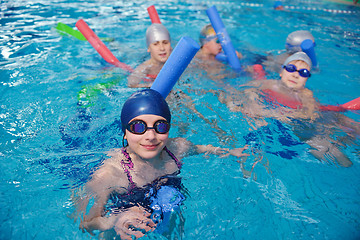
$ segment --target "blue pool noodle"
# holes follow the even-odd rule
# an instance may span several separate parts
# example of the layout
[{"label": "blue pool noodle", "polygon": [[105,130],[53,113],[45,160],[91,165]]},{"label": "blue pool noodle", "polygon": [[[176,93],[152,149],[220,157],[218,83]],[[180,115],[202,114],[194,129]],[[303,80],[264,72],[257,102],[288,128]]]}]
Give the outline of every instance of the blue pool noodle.
[{"label": "blue pool noodle", "polygon": [[182,37],[174,49],[166,62],[157,76],[154,82],[151,87],[151,89],[158,91],[165,99],[173,87],[192,59],[200,48],[199,44],[196,41],[189,37]]},{"label": "blue pool noodle", "polygon": [[239,59],[237,56],[236,52],[231,42],[230,37],[227,32],[223,23],[215,6],[212,6],[206,10],[207,14],[216,33],[219,39],[223,49],[228,59],[228,61],[232,68],[237,71],[241,71],[241,67]]},{"label": "blue pool noodle", "polygon": [[315,68],[317,65],[317,61],[314,46],[315,46],[314,42],[310,39],[306,39],[301,43],[301,47],[302,51],[306,53],[308,55],[312,62],[312,64]]},{"label": "blue pool noodle", "polygon": [[222,62],[228,62],[228,60],[226,54],[223,52],[221,52],[215,56],[215,59]]}]

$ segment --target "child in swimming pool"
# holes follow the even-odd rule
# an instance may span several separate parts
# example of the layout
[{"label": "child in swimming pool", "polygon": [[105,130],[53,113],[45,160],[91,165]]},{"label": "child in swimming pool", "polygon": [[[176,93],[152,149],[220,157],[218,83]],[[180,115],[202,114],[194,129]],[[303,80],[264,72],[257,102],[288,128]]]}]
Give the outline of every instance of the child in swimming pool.
[{"label": "child in swimming pool", "polygon": [[287,36],[285,45],[286,51],[278,55],[269,55],[263,63],[262,61],[262,63],[267,71],[275,72],[280,73],[282,70],[282,63],[291,55],[297,52],[298,52],[302,51],[301,46],[301,44],[304,40],[309,39],[313,41],[315,44],[315,41],[313,35],[308,31],[304,30],[299,30],[291,33]]},{"label": "child in swimming pool", "polygon": [[[252,104],[246,106],[242,106],[247,114],[251,116],[255,116],[259,115],[267,117],[278,117],[283,118],[284,121],[289,118],[304,119],[314,119],[318,117],[316,110],[319,106],[315,99],[314,99],[312,91],[305,87],[306,82],[311,75],[310,71],[312,63],[309,57],[303,52],[297,52],[286,59],[283,63],[283,69],[280,74],[281,80],[273,80],[253,81],[246,85],[250,86],[250,88],[245,90],[248,95],[248,97]],[[283,104],[280,102],[285,100],[286,104],[292,103],[291,108],[286,111],[286,114],[282,114],[271,108],[270,109],[257,100],[260,97],[257,95],[259,91],[264,95],[269,95],[268,98],[275,97],[270,95],[273,93],[277,96],[282,96],[274,99],[276,103]],[[234,105],[231,110],[234,110],[238,107]]]},{"label": "child in swimming pool", "polygon": [[[216,59],[216,56],[222,52],[222,47],[219,41],[215,31],[211,24],[208,24],[201,29],[199,39],[201,47],[201,48],[196,55],[196,58],[200,61],[199,64],[202,68],[206,69],[207,72],[214,73],[214,74],[218,73],[223,66],[224,66],[222,62]],[[238,52],[236,52],[238,57],[241,59],[242,58],[242,54]]]},{"label": "child in swimming pool", "polygon": [[150,53],[150,59],[139,65],[134,71],[128,78],[128,86],[134,88],[147,87],[151,87],[154,80],[169,57],[172,51],[170,40],[170,35],[166,27],[161,24],[154,23],[146,30],[146,41],[148,49],[147,51]]},{"label": "child in swimming pool", "polygon": [[[94,172],[91,179],[85,186],[88,194],[79,203],[79,211],[83,213],[80,228],[91,233],[95,230],[103,231],[107,234],[113,233],[124,239],[140,238],[150,231],[162,229],[167,220],[171,221],[171,213],[178,208],[184,198],[181,192],[181,183],[177,176],[182,164],[180,159],[188,155],[199,153],[210,153],[224,156],[233,155],[239,157],[247,155],[242,152],[246,148],[231,149],[220,148],[209,145],[195,145],[183,138],[169,139],[169,134],[171,119],[170,111],[166,102],[159,93],[151,89],[145,89],[135,93],[124,103],[121,115],[122,128],[124,133],[124,148],[116,149],[109,153],[110,158],[105,160],[99,169]],[[158,216],[153,216],[156,211]]]},{"label": "child in swimming pool", "polygon": [[[199,39],[201,47],[196,56],[196,65],[201,69],[205,70],[208,76],[213,80],[220,82],[225,76],[229,77],[229,71],[227,71],[223,62],[227,61],[226,55],[222,51],[222,47],[219,41],[215,31],[210,23],[202,28]],[[263,79],[265,75],[263,68],[260,64],[257,64],[253,66],[247,66],[244,70],[252,75],[255,79]],[[242,60],[243,55],[236,50],[237,57]]]},{"label": "child in swimming pool", "polygon": [[[282,80],[266,80],[260,81],[258,80],[242,86],[246,89],[243,92],[235,89],[228,89],[229,96],[224,93],[219,93],[219,100],[227,105],[230,110],[236,112],[241,112],[257,121],[258,126],[267,125],[263,118],[273,118],[290,124],[293,128],[294,133],[298,136],[300,140],[305,142],[313,148],[310,151],[315,157],[322,160],[335,159],[341,166],[348,167],[353,164],[350,160],[337,146],[338,144],[331,137],[334,126],[338,126],[347,133],[349,138],[353,138],[360,133],[359,124],[341,114],[335,113],[320,113],[320,105],[315,99],[312,91],[305,87],[306,82],[311,75],[310,72],[312,65],[310,58],[303,52],[297,52],[289,57],[284,61],[283,68],[280,74]],[[299,122],[298,120],[303,120],[303,123]]]}]

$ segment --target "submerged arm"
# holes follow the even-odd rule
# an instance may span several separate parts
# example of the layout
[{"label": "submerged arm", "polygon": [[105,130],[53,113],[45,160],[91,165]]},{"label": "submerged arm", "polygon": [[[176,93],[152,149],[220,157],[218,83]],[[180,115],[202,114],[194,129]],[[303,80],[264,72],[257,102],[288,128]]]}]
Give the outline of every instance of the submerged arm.
[{"label": "submerged arm", "polygon": [[196,145],[184,138],[176,138],[171,140],[171,144],[170,145],[174,153],[175,151],[178,155],[182,157],[194,155],[203,153],[207,154],[211,154],[218,155],[222,157],[226,157],[230,155],[237,156],[235,157],[249,156],[249,154],[242,152],[248,148],[248,146],[245,146],[241,148],[237,148],[233,149],[227,148],[216,147],[210,144],[206,145]]},{"label": "submerged arm", "polygon": [[[149,78],[147,77],[149,65],[148,61],[147,61],[138,66],[134,71],[134,72],[129,75],[128,80],[128,87],[132,88],[136,88],[151,87],[153,81]],[[145,81],[145,79],[147,79],[150,81]]]},{"label": "submerged arm", "polygon": [[124,156],[118,152],[112,152],[113,158],[107,159],[103,165],[94,174],[91,180],[86,184],[87,194],[79,204],[82,215],[80,228],[87,231],[92,235],[94,230],[107,231],[105,230],[114,229],[121,239],[127,239],[131,240],[134,235],[137,238],[144,236],[145,232],[152,231],[157,226],[150,218],[151,213],[139,205],[124,209],[118,209],[116,208],[114,212],[110,211],[107,215],[105,212],[105,207],[111,194],[115,192],[121,195],[126,193],[129,183],[126,175],[120,164],[120,158]]}]

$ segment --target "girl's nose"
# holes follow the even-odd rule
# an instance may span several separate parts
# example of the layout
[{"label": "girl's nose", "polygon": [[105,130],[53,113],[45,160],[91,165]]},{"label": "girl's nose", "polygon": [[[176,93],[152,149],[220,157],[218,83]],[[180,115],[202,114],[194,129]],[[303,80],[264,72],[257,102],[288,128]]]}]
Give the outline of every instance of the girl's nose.
[{"label": "girl's nose", "polygon": [[150,140],[155,138],[155,135],[156,133],[154,129],[147,129],[147,130],[144,134],[144,136],[145,138]]}]

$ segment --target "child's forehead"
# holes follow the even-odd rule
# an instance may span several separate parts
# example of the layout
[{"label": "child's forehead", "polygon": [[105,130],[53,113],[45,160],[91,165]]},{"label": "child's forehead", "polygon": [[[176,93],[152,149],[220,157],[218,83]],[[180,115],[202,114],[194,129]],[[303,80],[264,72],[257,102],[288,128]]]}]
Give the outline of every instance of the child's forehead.
[{"label": "child's forehead", "polygon": [[288,63],[291,64],[292,64],[298,67],[306,68],[308,69],[310,68],[308,64],[304,61],[300,60],[295,60]]}]

